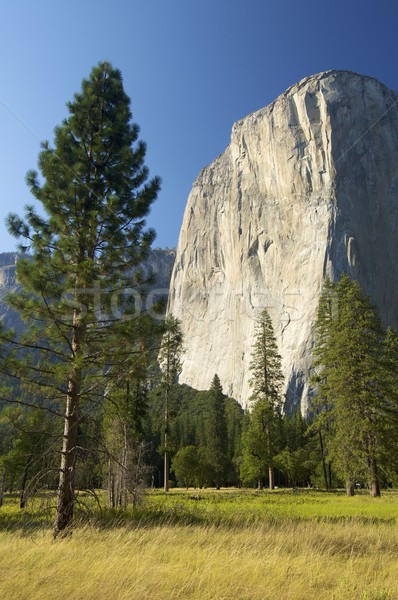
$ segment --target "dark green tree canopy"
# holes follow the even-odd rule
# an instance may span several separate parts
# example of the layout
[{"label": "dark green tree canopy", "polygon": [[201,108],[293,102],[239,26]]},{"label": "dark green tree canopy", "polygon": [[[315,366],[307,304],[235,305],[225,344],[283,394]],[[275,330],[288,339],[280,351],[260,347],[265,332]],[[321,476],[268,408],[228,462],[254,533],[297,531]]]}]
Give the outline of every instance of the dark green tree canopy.
[{"label": "dark green tree canopy", "polygon": [[9,230],[15,237],[23,238],[22,248],[30,247],[33,254],[42,264],[32,283],[33,290],[39,279],[49,274],[49,257],[57,275],[71,276],[78,281],[99,277],[113,280],[123,271],[138,264],[154,239],[154,230],[144,230],[145,219],[159,190],[160,180],[155,178],[148,182],[148,170],[144,163],[146,148],[144,142],[138,140],[139,127],[131,121],[130,101],[123,88],[121,73],[105,61],[93,69],[89,79],[82,82],[82,89],[68,105],[70,115],[55,131],[55,145],[52,149],[48,142],[43,143],[38,163],[43,183],[35,170],[27,174],[27,182],[34,197],[41,202],[47,216],[42,218],[32,206],[28,206],[25,221],[12,213],[8,219]]},{"label": "dark green tree canopy", "polygon": [[208,462],[212,469],[215,483],[218,489],[221,485],[225,476],[228,459],[228,444],[227,425],[225,411],[225,396],[223,392],[219,377],[216,373],[213,378],[208,396],[208,404],[206,409],[205,426],[205,433],[206,447],[208,455]]},{"label": "dark green tree canopy", "polygon": [[326,433],[325,440],[327,448],[337,472],[346,481],[347,493],[351,494],[354,482],[358,479],[369,483],[372,495],[379,495],[379,485],[381,477],[380,464],[388,465],[388,456],[393,436],[393,421],[391,417],[395,410],[395,381],[391,374],[396,364],[396,338],[391,329],[387,338],[380,319],[370,301],[357,282],[344,275],[336,284],[326,283],[320,300],[316,330],[316,344],[314,349],[316,374],[313,380],[316,387],[316,395],[313,401],[315,426]]},{"label": "dark green tree canopy", "polygon": [[262,479],[267,469],[269,476],[269,488],[274,488],[274,475],[273,460],[275,455],[279,452],[282,426],[281,413],[283,404],[283,400],[281,391],[283,380],[281,361],[271,319],[268,311],[264,309],[257,323],[252,351],[252,358],[250,367],[251,373],[250,385],[252,392],[250,399],[252,411],[250,415],[248,427],[243,436],[243,463],[241,471],[243,478],[251,479],[254,472],[258,478],[259,486],[262,486]]},{"label": "dark green tree canopy", "polygon": [[279,354],[275,336],[271,319],[268,311],[264,309],[256,325],[255,338],[252,350],[252,358],[250,366],[251,374],[250,386],[252,391],[251,400],[253,402],[260,400],[266,401],[273,409],[281,409],[282,405],[282,400],[281,389],[283,381],[283,376],[281,368],[281,357]]}]

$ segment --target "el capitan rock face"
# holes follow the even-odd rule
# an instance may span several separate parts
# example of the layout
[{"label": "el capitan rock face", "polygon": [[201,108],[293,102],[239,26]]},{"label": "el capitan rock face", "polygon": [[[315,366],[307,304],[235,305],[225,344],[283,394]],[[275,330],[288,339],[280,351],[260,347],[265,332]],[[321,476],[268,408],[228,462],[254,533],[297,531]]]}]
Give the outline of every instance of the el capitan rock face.
[{"label": "el capitan rock face", "polygon": [[179,241],[170,290],[169,311],[181,320],[185,341],[185,352],[180,380],[198,389],[208,389],[215,372],[219,375],[225,392],[245,405],[249,397],[250,359],[255,322],[262,308],[267,307],[272,318],[286,377],[287,408],[300,404],[305,411],[308,399],[314,324],[319,297],[325,276],[336,279],[343,271],[358,279],[377,307],[385,323],[398,328],[398,95],[374,79],[345,71],[329,71],[305,79],[293,86],[271,104],[236,123],[232,128],[231,142],[225,152],[199,174],[188,200]]}]

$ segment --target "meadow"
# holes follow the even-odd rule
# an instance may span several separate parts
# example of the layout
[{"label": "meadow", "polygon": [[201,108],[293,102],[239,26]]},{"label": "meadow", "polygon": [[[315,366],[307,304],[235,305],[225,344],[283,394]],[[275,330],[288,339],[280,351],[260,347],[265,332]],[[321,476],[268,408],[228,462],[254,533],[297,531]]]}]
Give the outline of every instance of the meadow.
[{"label": "meadow", "polygon": [[129,599],[138,600],[193,599],[197,600],[318,599],[362,599],[377,600],[398,599],[398,493],[389,490],[379,499],[370,499],[364,491],[349,499],[341,493],[310,490],[220,490],[172,490],[167,494],[150,490],[139,507],[130,508],[126,514],[96,508],[91,496],[81,495],[82,509],[72,536],[55,542],[51,540],[50,499],[44,496],[31,502],[22,515],[17,507],[16,498],[9,495],[0,511],[0,598],[42,600],[62,597],[75,600]]}]

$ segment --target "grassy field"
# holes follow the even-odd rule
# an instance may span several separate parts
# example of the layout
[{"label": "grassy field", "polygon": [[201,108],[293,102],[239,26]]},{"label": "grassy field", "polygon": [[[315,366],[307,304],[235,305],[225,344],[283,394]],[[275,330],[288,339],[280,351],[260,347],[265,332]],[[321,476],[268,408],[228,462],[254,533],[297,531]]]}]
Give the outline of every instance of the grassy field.
[{"label": "grassy field", "polygon": [[311,491],[198,491],[172,490],[167,496],[160,492],[150,492],[143,505],[123,516],[105,510],[82,519],[70,538],[52,543],[47,509],[43,500],[35,501],[22,516],[11,497],[0,510],[0,599],[50,600],[61,597],[76,600],[105,599],[162,600],[171,599],[224,600],[364,599],[375,600],[398,599],[398,494],[389,491],[379,499],[370,499],[365,493],[348,499],[342,494]]}]

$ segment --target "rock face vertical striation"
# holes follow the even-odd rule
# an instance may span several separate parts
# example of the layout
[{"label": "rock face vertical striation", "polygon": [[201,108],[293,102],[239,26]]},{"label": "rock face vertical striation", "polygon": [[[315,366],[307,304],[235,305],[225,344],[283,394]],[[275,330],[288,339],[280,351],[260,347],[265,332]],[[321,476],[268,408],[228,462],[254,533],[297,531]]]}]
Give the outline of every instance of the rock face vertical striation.
[{"label": "rock face vertical striation", "polygon": [[181,320],[186,343],[181,381],[200,389],[208,389],[215,372],[219,375],[225,392],[245,405],[249,397],[249,368],[255,321],[262,309],[267,307],[272,318],[283,362],[288,410],[298,405],[305,411],[308,403],[311,361],[317,305],[325,276],[336,279],[343,271],[358,279],[377,307],[386,324],[398,325],[398,95],[374,79],[346,71],[329,71],[306,78],[289,89],[270,105],[235,123],[232,130],[231,141],[225,152],[199,174],[188,199],[179,240],[169,296],[169,311]]}]

